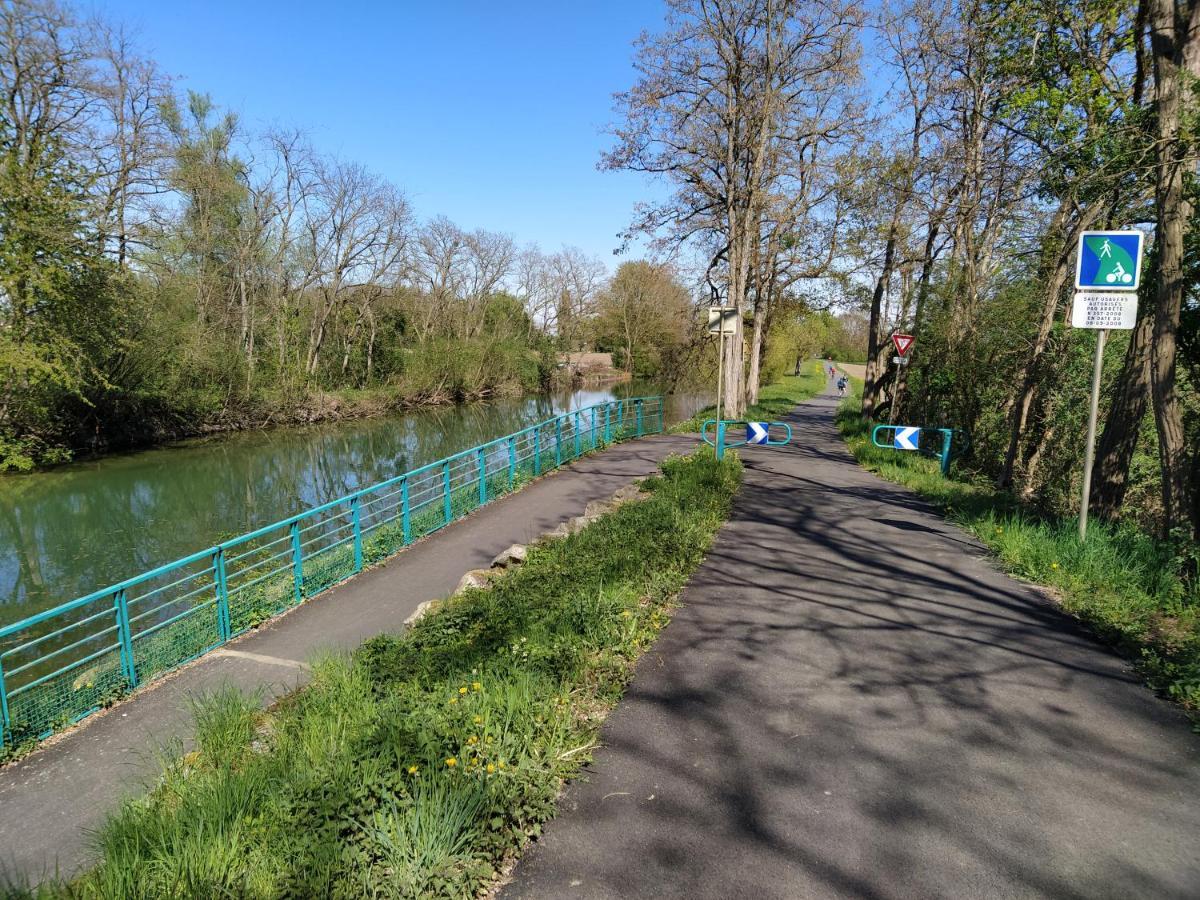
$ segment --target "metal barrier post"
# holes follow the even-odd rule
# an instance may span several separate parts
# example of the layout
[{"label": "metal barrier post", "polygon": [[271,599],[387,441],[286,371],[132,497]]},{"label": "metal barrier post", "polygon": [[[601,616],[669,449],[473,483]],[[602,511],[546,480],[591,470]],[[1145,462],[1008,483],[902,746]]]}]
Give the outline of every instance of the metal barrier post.
[{"label": "metal barrier post", "polygon": [[360,511],[360,496],[356,494],[350,500],[353,534],[354,558],[355,571],[360,572],[363,567],[363,550]]},{"label": "metal barrier post", "polygon": [[594,404],[591,408],[590,437],[590,446],[592,450],[596,450],[596,424],[597,414],[596,407]]},{"label": "metal barrier post", "polygon": [[555,463],[556,467],[560,466],[562,461],[561,452],[562,437],[561,433],[562,417],[556,417],[555,422]]},{"label": "metal barrier post", "polygon": [[223,644],[231,638],[231,623],[228,598],[227,577],[223,547],[218,547],[212,555],[212,562],[220,640]]},{"label": "metal barrier post", "polygon": [[665,430],[664,414],[665,398],[659,398],[657,402],[658,408],[658,432],[661,433]]},{"label": "metal barrier post", "polygon": [[943,435],[943,443],[941,455],[941,472],[943,476],[947,476],[949,472],[952,432],[948,429],[942,429]]},{"label": "metal barrier post", "polygon": [[0,746],[4,745],[11,739],[11,725],[3,667],[3,660],[0,658]]},{"label": "metal barrier post", "polygon": [[482,447],[477,450],[477,463],[479,486],[479,502],[481,506],[488,502],[488,495],[486,479],[486,456]]},{"label": "metal barrier post", "polygon": [[574,441],[574,455],[576,458],[580,456],[581,452],[580,417],[579,411],[575,411],[573,419]]},{"label": "metal barrier post", "polygon": [[611,443],[611,413],[612,403],[605,404],[604,413],[604,441],[606,444]]},{"label": "metal barrier post", "polygon": [[643,401],[639,399],[635,401],[636,413],[636,433],[639,438],[643,435]]},{"label": "metal barrier post", "polygon": [[725,447],[725,423],[722,421],[717,421],[717,435],[715,448],[716,450],[716,458],[719,460],[723,459]]},{"label": "metal barrier post", "polygon": [[298,522],[293,522],[290,527],[291,544],[292,544],[294,594],[295,602],[299,603],[303,597],[303,561]]},{"label": "metal barrier post", "polygon": [[128,685],[131,690],[137,687],[137,675],[133,655],[132,639],[128,617],[128,607],[126,590],[122,589],[114,592],[114,611],[116,616],[120,648],[120,654],[122,666]]},{"label": "metal barrier post", "polygon": [[624,427],[624,412],[627,401],[622,400],[618,402],[617,410],[618,422],[617,421],[618,434],[622,434]]},{"label": "metal barrier post", "polygon": [[511,491],[515,483],[516,463],[516,436],[508,438],[508,454],[509,458],[508,479],[508,486]]},{"label": "metal barrier post", "polygon": [[442,466],[443,472],[443,488],[444,500],[443,504],[444,512],[444,525],[450,524],[452,516],[451,483],[450,464],[448,459]]},{"label": "metal barrier post", "polygon": [[409,488],[407,479],[406,477],[401,480],[401,510],[402,532],[402,541],[405,546],[411,542],[411,529],[409,495]]},{"label": "metal barrier post", "polygon": [[533,431],[534,457],[534,472],[535,476],[541,474],[541,453],[540,426],[535,426]]}]

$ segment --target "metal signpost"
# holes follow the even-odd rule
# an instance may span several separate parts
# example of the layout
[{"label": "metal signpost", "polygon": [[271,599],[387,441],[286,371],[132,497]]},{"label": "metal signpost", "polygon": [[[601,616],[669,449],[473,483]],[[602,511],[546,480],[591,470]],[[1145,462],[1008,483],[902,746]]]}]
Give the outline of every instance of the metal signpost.
[{"label": "metal signpost", "polygon": [[708,310],[708,333],[719,335],[717,392],[715,408],[718,422],[721,416],[722,390],[725,334],[736,334],[736,319],[738,312],[736,307],[716,306],[710,306]]},{"label": "metal signpost", "polygon": [[1093,373],[1079,521],[1079,538],[1085,540],[1089,507],[1103,352],[1109,329],[1128,330],[1135,327],[1137,315],[1137,291],[1139,287],[1145,234],[1140,231],[1091,231],[1081,233],[1079,242],[1072,319],[1072,327],[1098,330]]}]

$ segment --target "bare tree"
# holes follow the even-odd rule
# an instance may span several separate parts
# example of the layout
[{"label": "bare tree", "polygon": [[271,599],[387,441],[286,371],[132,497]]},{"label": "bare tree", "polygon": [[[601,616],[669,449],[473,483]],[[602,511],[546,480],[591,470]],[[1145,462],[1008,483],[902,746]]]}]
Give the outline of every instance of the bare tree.
[{"label": "bare tree", "polygon": [[[617,146],[603,157],[603,166],[666,176],[676,190],[668,202],[641,207],[631,230],[656,235],[661,248],[697,239],[713,248],[710,269],[721,281],[713,289],[731,305],[744,309],[768,200],[782,175],[785,155],[776,148],[792,131],[799,112],[805,108],[811,83],[834,83],[851,75],[857,47],[853,32],[860,19],[855,6],[833,2],[790,2],[786,0],[671,0],[665,33],[639,41],[636,63],[641,77],[632,89],[616,98],[624,121],[614,130]],[[740,415],[746,401],[743,340],[739,316],[736,335],[727,343],[725,404],[731,415]]]}]

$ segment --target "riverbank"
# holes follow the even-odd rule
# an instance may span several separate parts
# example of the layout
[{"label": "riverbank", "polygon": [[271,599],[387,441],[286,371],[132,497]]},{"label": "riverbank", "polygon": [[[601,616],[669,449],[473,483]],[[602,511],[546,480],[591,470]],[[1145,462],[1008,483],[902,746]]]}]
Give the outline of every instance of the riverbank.
[{"label": "riverbank", "polygon": [[484,590],[471,590],[428,615],[403,635],[372,639],[350,658],[328,659],[314,666],[312,683],[265,712],[242,696],[225,692],[198,707],[196,752],[168,764],[152,794],[126,804],[97,835],[101,864],[71,884],[43,885],[41,895],[148,897],[221,893],[242,896],[366,896],[385,884],[390,894],[472,896],[492,882],[552,813],[559,788],[587,761],[605,713],[616,703],[638,659],[669,619],[672,598],[701,559],[727,512],[739,479],[734,458],[719,463],[704,450],[663,462],[661,474],[644,482],[649,498],[623,505],[574,534],[533,547],[525,564]]}]

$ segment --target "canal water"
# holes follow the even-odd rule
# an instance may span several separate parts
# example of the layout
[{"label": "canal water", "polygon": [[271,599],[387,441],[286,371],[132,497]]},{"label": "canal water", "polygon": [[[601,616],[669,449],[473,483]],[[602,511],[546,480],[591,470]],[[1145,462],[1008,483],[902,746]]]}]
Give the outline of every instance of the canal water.
[{"label": "canal water", "polygon": [[[152,450],[85,461],[38,473],[0,476],[0,626],[13,622],[347,493],[567,411],[621,397],[662,393],[655,385],[636,382],[512,400],[417,410],[391,416],[297,428],[281,428],[188,441]],[[668,423],[686,419],[712,399],[696,390],[683,390],[667,396]]]}]

